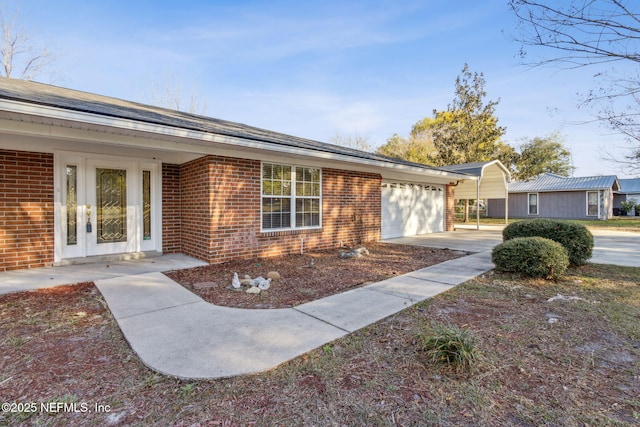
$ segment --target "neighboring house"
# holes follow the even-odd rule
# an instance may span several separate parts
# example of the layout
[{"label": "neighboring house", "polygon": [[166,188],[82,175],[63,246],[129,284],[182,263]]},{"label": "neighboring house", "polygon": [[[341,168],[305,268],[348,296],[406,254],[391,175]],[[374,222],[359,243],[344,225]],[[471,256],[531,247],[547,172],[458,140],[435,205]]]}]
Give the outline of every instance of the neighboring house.
[{"label": "neighboring house", "polygon": [[474,177],[234,123],[42,84],[0,77],[0,271],[89,261],[97,259],[146,256],[163,253],[182,253],[213,263],[242,258],[304,252],[311,249],[326,249],[397,236],[453,229],[454,184]]},{"label": "neighboring house", "polygon": [[[620,213],[621,203],[625,201],[629,201],[634,200],[638,203],[640,203],[640,178],[636,178],[634,179],[619,179],[620,189],[614,196],[614,214]],[[638,215],[639,209],[637,206],[635,209],[635,214]],[[633,212],[629,213],[633,215]]]},{"label": "neighboring house", "polygon": [[[572,219],[607,219],[613,217],[613,193],[619,190],[619,184],[616,176],[572,177],[565,177],[548,173],[544,173],[529,181],[515,181],[509,184],[508,212],[511,218],[549,218]],[[505,199],[490,199],[487,205],[487,217],[504,217],[505,209]]]}]

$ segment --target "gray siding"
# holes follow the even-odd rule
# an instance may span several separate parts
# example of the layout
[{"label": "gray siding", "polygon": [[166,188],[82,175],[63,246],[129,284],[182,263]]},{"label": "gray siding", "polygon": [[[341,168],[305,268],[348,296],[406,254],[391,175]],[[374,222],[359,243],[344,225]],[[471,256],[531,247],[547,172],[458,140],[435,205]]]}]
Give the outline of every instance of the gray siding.
[{"label": "gray siding", "polygon": [[[487,210],[487,217],[494,218],[505,218],[505,199],[488,199],[486,204]],[[513,197],[509,194],[509,198]],[[510,211],[510,217],[512,216]]]},{"label": "gray siding", "polygon": [[[598,216],[587,216],[587,191],[578,191],[574,192],[554,192],[546,193],[542,192],[538,193],[538,215],[528,215],[528,193],[513,193],[509,194],[509,217],[514,218],[549,218],[572,219],[598,219]],[[495,218],[504,218],[504,199],[490,199],[488,202],[488,216]],[[601,217],[607,217],[611,214],[607,212],[611,209],[610,203],[606,203],[602,206],[603,199],[607,199],[607,192],[601,192]]]}]

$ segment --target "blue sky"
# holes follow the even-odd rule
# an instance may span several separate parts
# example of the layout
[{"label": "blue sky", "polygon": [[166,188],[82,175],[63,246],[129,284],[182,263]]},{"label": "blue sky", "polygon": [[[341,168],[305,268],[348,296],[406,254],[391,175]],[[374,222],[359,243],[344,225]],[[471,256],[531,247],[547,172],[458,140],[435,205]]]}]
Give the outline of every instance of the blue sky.
[{"label": "blue sky", "polygon": [[500,124],[508,129],[503,140],[517,147],[525,137],[541,137],[557,131],[566,136],[565,145],[572,150],[576,176],[607,174],[626,176],[615,164],[602,161],[600,153],[603,149],[621,155],[625,140],[593,122],[594,111],[577,107],[583,94],[593,87],[595,69],[530,68],[522,65],[517,55],[520,46],[509,37],[517,33],[506,0],[412,1],[327,1],[317,2],[283,1],[122,1],[22,0],[20,21],[33,33],[35,41],[45,41],[56,56],[54,84],[80,90],[146,103],[154,86],[179,85],[187,95],[195,90],[207,104],[206,115],[327,142],[335,135],[367,137],[372,145],[379,146],[395,133],[406,137],[415,121],[447,107],[454,97],[454,82],[466,62],[472,71],[484,73],[488,100],[500,100],[496,111]]}]

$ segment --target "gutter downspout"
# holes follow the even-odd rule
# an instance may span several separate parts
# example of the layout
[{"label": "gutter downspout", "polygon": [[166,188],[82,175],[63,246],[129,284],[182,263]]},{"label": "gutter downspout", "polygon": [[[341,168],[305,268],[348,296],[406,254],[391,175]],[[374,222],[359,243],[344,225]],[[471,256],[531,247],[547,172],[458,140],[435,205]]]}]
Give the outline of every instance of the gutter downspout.
[{"label": "gutter downspout", "polygon": [[[454,198],[454,203],[453,222],[453,231],[455,231],[455,196]],[[459,186],[460,180],[458,180],[454,183],[456,184],[450,183],[449,182],[448,186],[455,187]],[[445,221],[444,228],[446,232],[446,201],[445,202],[445,208],[444,223]],[[445,195],[445,200],[446,200],[446,196]]]},{"label": "gutter downspout", "polygon": [[477,182],[477,189],[476,208],[476,216],[477,226],[477,230],[480,230],[480,214],[479,210],[480,190],[480,185],[481,177],[478,177]]},{"label": "gutter downspout", "polygon": [[508,209],[509,198],[508,183],[505,187],[505,225],[508,225],[509,223],[508,218],[509,220],[509,207]]},{"label": "gutter downspout", "polygon": [[508,208],[509,200],[509,190],[508,192],[509,183],[504,175],[503,176],[503,180],[505,187],[505,225],[509,224],[508,220],[509,218],[509,206]]}]

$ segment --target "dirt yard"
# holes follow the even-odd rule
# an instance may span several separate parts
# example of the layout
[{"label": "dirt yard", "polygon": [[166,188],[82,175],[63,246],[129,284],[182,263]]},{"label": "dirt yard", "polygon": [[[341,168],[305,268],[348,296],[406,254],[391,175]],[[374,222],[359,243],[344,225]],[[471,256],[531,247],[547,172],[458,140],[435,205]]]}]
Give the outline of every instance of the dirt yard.
[{"label": "dirt yard", "polygon": [[[262,374],[216,380],[178,380],[152,371],[142,364],[124,338],[98,290],[89,283],[0,296],[0,425],[77,426],[416,426],[420,425],[465,426],[638,426],[640,416],[640,268],[588,265],[572,270],[558,282],[524,279],[517,276],[489,273],[335,341]],[[473,372],[459,373],[431,364],[426,358],[420,343],[434,325],[443,323],[467,329],[475,336],[480,356]],[[226,284],[233,270],[222,275]],[[254,273],[265,273],[258,265]]]}]

